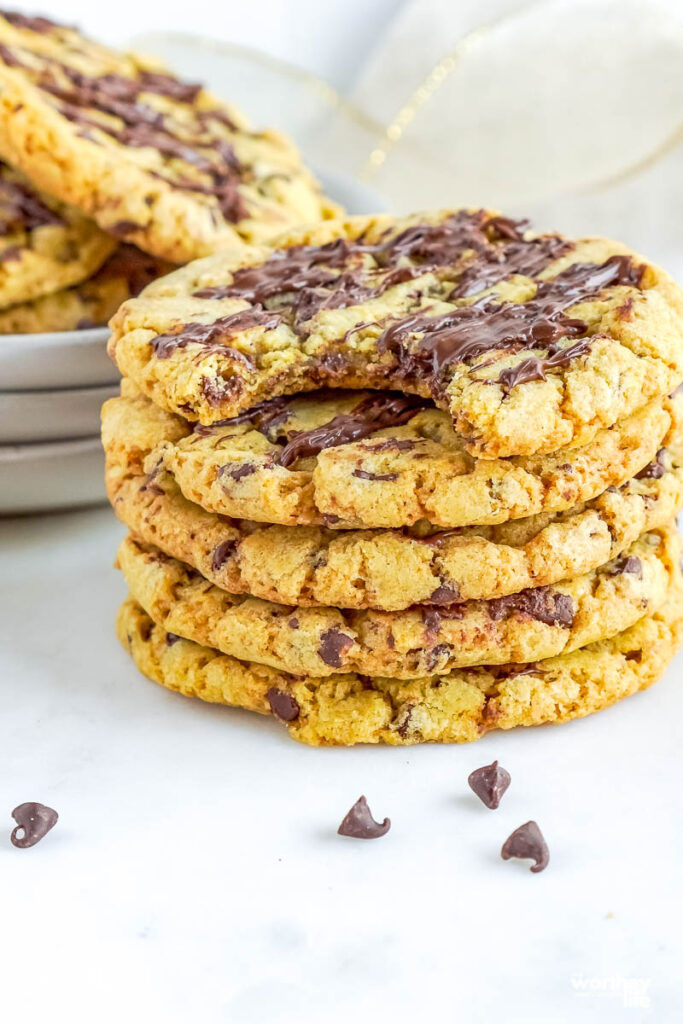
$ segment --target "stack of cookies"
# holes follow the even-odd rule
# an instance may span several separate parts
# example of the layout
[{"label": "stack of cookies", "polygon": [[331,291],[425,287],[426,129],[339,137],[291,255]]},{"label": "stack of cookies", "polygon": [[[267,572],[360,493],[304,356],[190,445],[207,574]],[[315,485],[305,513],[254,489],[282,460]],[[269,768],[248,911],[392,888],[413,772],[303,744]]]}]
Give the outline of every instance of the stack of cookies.
[{"label": "stack of cookies", "polygon": [[183,694],[276,716],[296,739],[312,744],[454,742],[474,739],[489,729],[567,720],[591,713],[647,686],[659,677],[683,638],[683,603],[675,516],[683,501],[683,295],[666,274],[623,246],[597,237],[571,241],[482,210],[341,219],[291,231],[271,245],[250,244],[195,261],[150,285],[113,317],[110,350],[125,378],[121,394],[103,408],[109,499],[130,531],[117,556],[131,594],[118,615],[118,634],[144,675]]},{"label": "stack of cookies", "polygon": [[181,82],[153,60],[111,50],[45,18],[0,11],[0,334],[67,331],[105,324],[121,303],[155,278],[178,265],[243,241],[261,241],[300,222],[321,220],[340,211],[322,195],[289,139],[270,131],[254,132],[242,116],[198,85]]}]

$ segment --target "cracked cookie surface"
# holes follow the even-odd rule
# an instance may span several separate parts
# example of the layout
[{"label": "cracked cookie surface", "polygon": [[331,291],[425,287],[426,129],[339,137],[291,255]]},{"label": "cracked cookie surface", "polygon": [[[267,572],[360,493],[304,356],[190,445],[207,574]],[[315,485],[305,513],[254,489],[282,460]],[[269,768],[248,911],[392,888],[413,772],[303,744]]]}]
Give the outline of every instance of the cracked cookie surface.
[{"label": "cracked cookie surface", "polygon": [[0,310],[48,295],[86,279],[100,267],[118,244],[77,210],[41,192],[22,174],[0,161]]},{"label": "cracked cookie surface", "polygon": [[238,518],[285,525],[324,525],[334,529],[408,527],[424,521],[443,528],[496,524],[537,514],[566,510],[632,478],[651,462],[683,417],[683,395],[651,403],[611,429],[602,430],[588,445],[547,455],[491,460],[477,459],[466,452],[444,412],[428,406],[415,408],[413,398],[377,392],[337,392],[282,400],[223,425],[196,429],[179,417],[162,411],[124,380],[121,398],[110,400],[103,408],[104,449],[119,462],[146,453],[145,468],[149,474],[164,469],[172,474],[186,498],[211,512]]},{"label": "cracked cookie surface", "polygon": [[243,660],[254,661],[294,673],[322,676],[351,671],[406,679],[432,673],[443,674],[458,666],[534,662],[565,653],[622,631],[663,603],[670,578],[678,569],[681,542],[674,527],[641,536],[620,558],[582,576],[548,587],[536,588],[489,601],[458,603],[425,608],[418,606],[399,612],[341,610],[331,607],[294,607],[265,602],[257,598],[227,594],[203,578],[200,573],[157,549],[128,537],[120,546],[117,560],[132,595],[153,619],[170,632]]},{"label": "cracked cookie surface", "polygon": [[563,722],[595,713],[653,684],[663,673],[683,640],[683,601],[679,574],[660,610],[612,638],[533,666],[466,669],[409,681],[349,674],[320,679],[291,676],[258,664],[241,661],[174,636],[153,621],[134,600],[128,599],[117,614],[118,637],[144,675],[173,691],[213,703],[241,707],[258,713],[276,715],[294,739],[312,745],[350,745],[358,743],[409,745],[425,742],[471,742],[491,730]]},{"label": "cracked cookie surface", "polygon": [[278,240],[276,250],[264,246],[219,254],[176,271],[121,308],[113,320],[110,350],[120,368],[158,405],[205,425],[233,416],[274,397],[323,387],[396,389],[429,398],[447,412],[467,451],[488,458],[535,454],[582,445],[653,399],[673,391],[683,378],[682,292],[669,276],[623,246],[597,237],[570,242],[556,235],[533,236],[524,225],[484,210],[417,214],[407,218],[357,217],[300,230]]},{"label": "cracked cookie surface", "polygon": [[239,113],[196,84],[182,82],[154,60],[110,50],[86,38],[76,30],[47,20],[3,11],[0,15],[0,153],[46,191],[81,209],[107,232],[172,262],[181,263],[229,246],[241,246],[244,240],[260,242],[299,223],[314,222],[339,213],[339,208],[325,198],[291,142],[276,131],[255,131]]},{"label": "cracked cookie surface", "polygon": [[544,514],[495,526],[433,532],[397,530],[334,531],[321,527],[272,526],[210,514],[183,496],[171,474],[160,469],[151,480],[143,471],[140,449],[118,434],[119,445],[107,457],[107,489],[114,511],[135,537],[196,568],[206,579],[232,594],[247,594],[283,604],[402,610],[411,605],[496,598],[531,587],[546,586],[587,572],[618,556],[644,532],[668,525],[683,503],[683,447],[680,437],[668,447],[659,450],[654,460],[633,479],[563,513]]}]

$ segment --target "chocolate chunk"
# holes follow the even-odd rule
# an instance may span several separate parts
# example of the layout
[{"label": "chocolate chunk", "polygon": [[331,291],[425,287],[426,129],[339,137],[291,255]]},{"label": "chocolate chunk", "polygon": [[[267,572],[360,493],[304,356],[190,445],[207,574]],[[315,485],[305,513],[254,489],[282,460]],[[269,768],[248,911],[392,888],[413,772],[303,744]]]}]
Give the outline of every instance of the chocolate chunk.
[{"label": "chocolate chunk", "polygon": [[256,472],[258,467],[252,463],[245,462],[236,466],[232,465],[221,466],[218,471],[218,477],[228,476],[234,480],[238,481]]},{"label": "chocolate chunk", "polygon": [[460,593],[458,588],[450,585],[442,585],[433,591],[429,598],[430,602],[436,605],[449,605],[459,600]]},{"label": "chocolate chunk", "polygon": [[571,628],[574,620],[574,605],[571,597],[553,590],[548,586],[529,589],[489,601],[487,605],[490,617],[497,621],[515,612],[527,615],[548,625]]},{"label": "chocolate chunk", "polygon": [[338,628],[334,627],[323,632],[320,638],[321,642],[318,651],[319,656],[328,666],[336,668],[341,668],[343,663],[342,660],[344,653],[353,646],[354,642],[353,638],[342,632]]},{"label": "chocolate chunk", "polygon": [[627,556],[619,559],[615,561],[609,575],[614,576],[624,574],[631,574],[636,576],[641,579],[643,578],[643,569],[641,560],[637,557],[633,556]]},{"label": "chocolate chunk", "polygon": [[468,778],[468,784],[473,791],[489,809],[495,809],[499,806],[501,798],[511,783],[511,776],[504,768],[500,767],[496,759],[492,764],[481,767],[472,772]]},{"label": "chocolate chunk", "polygon": [[12,816],[17,823],[11,834],[11,843],[18,848],[27,848],[35,845],[54,827],[58,819],[58,813],[52,809],[40,803],[32,802],[27,802],[16,807],[12,812]]},{"label": "chocolate chunk", "polygon": [[545,869],[549,862],[549,853],[547,845],[537,823],[533,820],[524,824],[514,831],[505,842],[501,850],[501,857],[505,860],[512,858],[531,859],[536,862],[529,868],[533,873],[537,873]]},{"label": "chocolate chunk", "polygon": [[181,636],[171,632],[167,632],[165,637],[165,641],[167,646],[172,646],[182,639]]},{"label": "chocolate chunk", "polygon": [[267,693],[266,696],[272,712],[275,717],[286,723],[294,721],[299,717],[300,711],[300,706],[294,697],[287,693],[276,688],[270,688]]},{"label": "chocolate chunk", "polygon": [[362,479],[373,481],[394,481],[398,479],[399,473],[378,474],[358,469],[353,470],[353,476]]},{"label": "chocolate chunk", "polygon": [[213,572],[218,572],[233,554],[237,545],[236,539],[228,538],[215,546],[212,552],[211,561],[211,565]]},{"label": "chocolate chunk", "polygon": [[287,468],[298,459],[315,456],[324,449],[354,442],[370,435],[379,430],[402,425],[409,421],[427,402],[415,397],[388,393],[369,396],[361,401],[350,413],[338,415],[329,422],[311,430],[298,432],[293,435],[279,456],[279,464]]},{"label": "chocolate chunk", "polygon": [[339,835],[360,839],[373,839],[383,836],[389,831],[391,823],[389,818],[385,818],[382,823],[376,822],[372,816],[365,796],[361,796],[349,811],[342,821],[337,831]]},{"label": "chocolate chunk", "polygon": [[659,479],[666,473],[664,462],[664,458],[666,454],[666,448],[660,448],[656,454],[655,459],[643,468],[640,472],[636,474],[636,479]]}]

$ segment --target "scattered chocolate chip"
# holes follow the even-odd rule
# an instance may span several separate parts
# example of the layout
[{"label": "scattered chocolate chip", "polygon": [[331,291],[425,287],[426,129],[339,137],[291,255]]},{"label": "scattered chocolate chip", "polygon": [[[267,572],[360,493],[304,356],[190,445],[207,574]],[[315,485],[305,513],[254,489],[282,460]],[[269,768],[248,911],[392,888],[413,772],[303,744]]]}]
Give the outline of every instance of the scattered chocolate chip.
[{"label": "scattered chocolate chip", "polygon": [[18,848],[27,848],[35,845],[54,827],[58,819],[58,812],[40,803],[32,802],[26,802],[16,807],[12,812],[12,816],[17,823],[10,837],[13,845]]},{"label": "scattered chocolate chip", "polygon": [[530,868],[531,872],[537,873],[545,869],[549,862],[549,853],[547,845],[537,823],[532,820],[517,828],[506,840],[501,850],[501,856],[505,861],[511,858],[528,859],[536,861]]},{"label": "scattered chocolate chip", "polygon": [[294,721],[299,717],[300,711],[300,706],[294,697],[287,693],[276,688],[270,688],[266,695],[272,712],[275,717],[286,723]]},{"label": "scattered chocolate chip", "polygon": [[342,632],[338,628],[334,627],[321,633],[321,641],[318,651],[320,658],[328,665],[335,668],[342,668],[342,657],[347,650],[353,646],[354,642],[353,638]]},{"label": "scattered chocolate chip", "polygon": [[338,829],[338,834],[358,839],[373,839],[383,836],[389,831],[391,823],[389,818],[385,818],[382,823],[376,822],[372,816],[365,796],[361,796],[345,816]]},{"label": "scattered chocolate chip", "polygon": [[492,764],[481,767],[472,772],[468,778],[468,784],[473,791],[489,809],[495,809],[499,806],[501,798],[511,783],[511,776],[504,768],[500,767],[496,759]]}]

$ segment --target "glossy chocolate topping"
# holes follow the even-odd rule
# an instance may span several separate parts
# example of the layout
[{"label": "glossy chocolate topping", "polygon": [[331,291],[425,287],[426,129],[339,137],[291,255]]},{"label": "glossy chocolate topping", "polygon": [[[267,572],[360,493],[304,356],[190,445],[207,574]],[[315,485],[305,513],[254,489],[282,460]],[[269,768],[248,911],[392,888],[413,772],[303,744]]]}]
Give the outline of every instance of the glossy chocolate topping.
[{"label": "glossy chocolate topping", "polygon": [[189,344],[201,345],[206,349],[223,353],[240,362],[252,363],[244,354],[223,344],[223,342],[235,337],[242,332],[258,326],[265,330],[274,329],[281,323],[282,318],[280,314],[267,311],[258,305],[220,318],[211,323],[205,324],[192,322],[185,325],[176,333],[160,335],[151,341],[151,345],[157,357],[161,359],[169,358],[177,349],[185,348]]},{"label": "glossy chocolate topping", "polygon": [[329,422],[311,430],[295,433],[284,447],[278,461],[281,466],[288,467],[298,459],[315,456],[324,449],[354,442],[370,435],[379,430],[403,425],[429,403],[417,397],[388,393],[384,394],[374,394],[364,399],[349,413],[338,415]]},{"label": "glossy chocolate topping", "polygon": [[365,796],[361,796],[349,811],[342,821],[338,829],[339,835],[360,839],[373,839],[383,836],[389,831],[391,823],[389,818],[385,818],[381,823],[374,820],[370,810]]},{"label": "glossy chocolate topping", "polygon": [[[542,348],[548,350],[561,339],[583,334],[587,327],[581,320],[568,318],[563,314],[566,309],[593,296],[605,287],[618,284],[638,285],[641,274],[640,269],[633,266],[630,257],[613,256],[603,264],[574,264],[551,280],[539,282],[535,298],[525,303],[506,302],[495,304],[485,299],[438,316],[429,316],[418,312],[385,328],[378,340],[378,351],[394,353],[405,376],[436,379],[448,365],[455,362],[470,363],[491,350],[508,349],[514,351],[525,348]],[[406,346],[407,339],[416,334],[422,335],[411,349]]]},{"label": "glossy chocolate topping", "polygon": [[[475,263],[467,269],[454,293],[465,295],[477,290],[476,279],[486,277],[484,287],[515,273],[536,273],[568,248],[568,244],[553,235],[525,242],[521,229],[524,225],[501,217],[490,217],[483,211],[459,211],[440,223],[413,225],[393,237],[389,232],[377,242],[368,244],[362,236],[354,241],[340,239],[320,246],[297,246],[277,251],[259,267],[237,269],[230,284],[202,289],[194,293],[196,297],[211,298],[239,297],[252,302],[264,303],[277,297],[288,296],[297,323],[308,320],[321,309],[342,308],[376,298],[388,289],[434,269],[457,265],[464,252],[473,251],[476,255]],[[347,271],[336,275],[333,270]],[[370,258],[373,265],[365,266]]]}]

